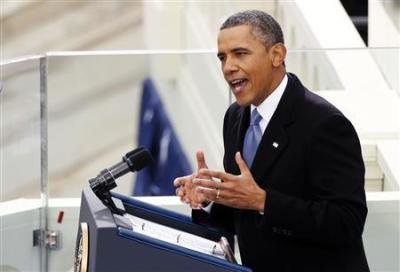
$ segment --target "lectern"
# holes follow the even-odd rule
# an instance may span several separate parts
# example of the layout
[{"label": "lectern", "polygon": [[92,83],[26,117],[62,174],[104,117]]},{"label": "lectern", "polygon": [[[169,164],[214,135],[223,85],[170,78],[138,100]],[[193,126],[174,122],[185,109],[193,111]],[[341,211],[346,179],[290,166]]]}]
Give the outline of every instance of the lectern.
[{"label": "lectern", "polygon": [[165,209],[116,193],[111,193],[113,201],[121,213],[114,213],[100,201],[90,188],[83,189],[82,196],[79,223],[79,230],[77,239],[75,271],[199,271],[203,272],[232,271],[251,271],[250,269],[235,263],[228,241],[232,244],[232,238],[229,234],[210,229],[192,222],[190,217]]}]

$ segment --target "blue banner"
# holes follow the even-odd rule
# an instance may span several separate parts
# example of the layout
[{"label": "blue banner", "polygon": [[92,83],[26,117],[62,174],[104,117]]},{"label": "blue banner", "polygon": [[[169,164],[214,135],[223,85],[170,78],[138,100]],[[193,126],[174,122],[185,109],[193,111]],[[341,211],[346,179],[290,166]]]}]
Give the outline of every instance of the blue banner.
[{"label": "blue banner", "polygon": [[173,180],[177,177],[191,174],[192,170],[189,162],[180,144],[177,136],[170,122],[161,100],[158,92],[151,79],[146,79],[143,83],[143,87],[140,114],[138,145],[146,147],[151,153],[154,159],[154,163],[138,172],[133,195],[140,196],[175,195],[175,189],[173,185]]}]

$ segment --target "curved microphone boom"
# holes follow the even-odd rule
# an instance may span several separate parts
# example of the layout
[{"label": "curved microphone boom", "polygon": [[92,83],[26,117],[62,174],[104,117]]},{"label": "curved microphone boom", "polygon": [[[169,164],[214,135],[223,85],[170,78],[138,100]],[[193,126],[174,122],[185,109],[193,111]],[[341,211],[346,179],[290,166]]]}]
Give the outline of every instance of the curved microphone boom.
[{"label": "curved microphone boom", "polygon": [[153,159],[149,151],[142,146],[127,153],[122,159],[122,161],[116,164],[109,168],[102,170],[96,177],[89,180],[89,183],[92,190],[105,205],[110,208],[111,211],[115,213],[122,214],[122,211],[117,208],[111,198],[110,190],[117,186],[115,180],[129,172],[133,172],[138,171],[152,163]]}]

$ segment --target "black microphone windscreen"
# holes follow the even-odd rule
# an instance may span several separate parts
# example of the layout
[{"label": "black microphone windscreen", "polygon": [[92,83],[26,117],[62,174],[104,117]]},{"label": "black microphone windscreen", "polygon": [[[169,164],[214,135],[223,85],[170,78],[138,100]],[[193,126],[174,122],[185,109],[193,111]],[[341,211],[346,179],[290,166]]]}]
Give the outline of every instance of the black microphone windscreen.
[{"label": "black microphone windscreen", "polygon": [[124,157],[125,158],[129,158],[138,152],[142,151],[144,148],[145,150],[145,148],[141,146],[142,147],[135,148],[137,149],[132,150],[127,153],[126,154]]},{"label": "black microphone windscreen", "polygon": [[128,153],[124,156],[124,160],[128,165],[129,167],[132,172],[141,170],[143,168],[147,166],[153,162],[153,158],[150,152],[146,149],[142,147],[140,147]]}]

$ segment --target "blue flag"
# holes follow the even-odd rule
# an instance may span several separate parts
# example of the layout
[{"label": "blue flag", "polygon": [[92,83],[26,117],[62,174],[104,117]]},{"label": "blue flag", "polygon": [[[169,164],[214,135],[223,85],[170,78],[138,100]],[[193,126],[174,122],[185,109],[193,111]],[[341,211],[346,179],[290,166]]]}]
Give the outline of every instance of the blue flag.
[{"label": "blue flag", "polygon": [[133,195],[140,196],[175,195],[175,189],[173,185],[173,180],[177,177],[191,174],[192,170],[188,160],[180,144],[162,104],[160,97],[153,83],[150,79],[146,79],[143,83],[143,87],[140,114],[139,131],[139,138],[138,145],[146,147],[151,153],[154,159],[154,163],[138,172]]}]

